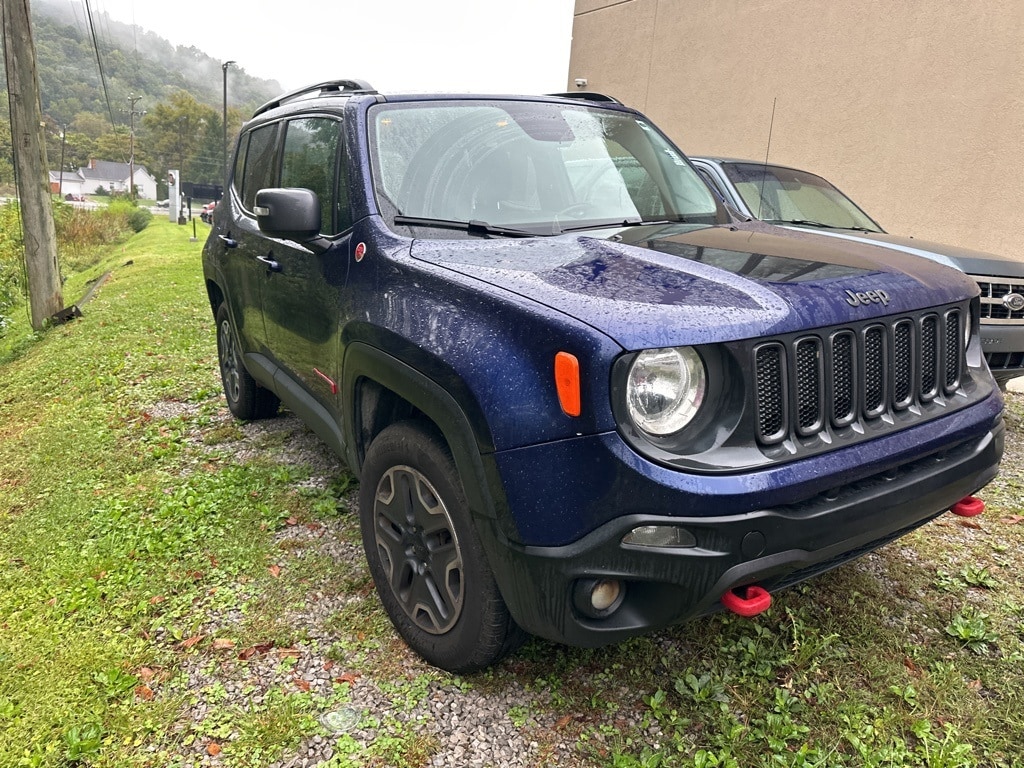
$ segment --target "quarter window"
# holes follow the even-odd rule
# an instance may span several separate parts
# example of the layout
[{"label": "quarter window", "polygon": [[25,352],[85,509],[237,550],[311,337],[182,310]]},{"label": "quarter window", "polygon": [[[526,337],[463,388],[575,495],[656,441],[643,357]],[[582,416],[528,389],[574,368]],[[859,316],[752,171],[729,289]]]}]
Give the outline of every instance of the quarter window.
[{"label": "quarter window", "polygon": [[244,134],[240,140],[235,160],[232,178],[232,185],[236,194],[241,197],[242,184],[244,176],[245,161],[249,138],[248,134]]}]

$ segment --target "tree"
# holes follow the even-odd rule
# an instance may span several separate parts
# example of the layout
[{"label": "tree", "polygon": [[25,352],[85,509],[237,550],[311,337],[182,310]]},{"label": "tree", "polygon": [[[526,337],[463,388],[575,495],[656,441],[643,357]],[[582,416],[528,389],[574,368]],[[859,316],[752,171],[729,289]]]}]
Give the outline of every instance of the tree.
[{"label": "tree", "polygon": [[89,112],[80,112],[75,114],[70,126],[72,130],[94,140],[107,133],[110,129],[109,119],[97,114]]},{"label": "tree", "polygon": [[220,116],[213,108],[199,103],[190,93],[179,91],[172,95],[168,101],[159,103],[142,118],[142,128],[145,134],[144,146],[147,156],[151,158],[157,169],[178,168],[185,179],[206,181],[210,179],[210,170],[217,167],[217,161],[210,162],[213,154],[210,147],[211,131],[215,130],[218,137],[221,130]]},{"label": "tree", "polygon": [[108,132],[99,137],[94,144],[94,159],[122,162],[128,162],[130,138],[128,128],[120,127],[114,132]]}]

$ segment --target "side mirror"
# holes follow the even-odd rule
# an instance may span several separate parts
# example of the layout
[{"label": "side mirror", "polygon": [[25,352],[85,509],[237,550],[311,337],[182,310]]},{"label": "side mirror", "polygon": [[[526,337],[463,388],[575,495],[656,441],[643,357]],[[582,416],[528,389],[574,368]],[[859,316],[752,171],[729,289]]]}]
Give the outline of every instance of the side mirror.
[{"label": "side mirror", "polygon": [[319,235],[321,224],[321,209],[317,194],[311,190],[303,188],[270,188],[260,190],[256,193],[254,209],[259,229],[270,236],[304,242],[316,239]]}]

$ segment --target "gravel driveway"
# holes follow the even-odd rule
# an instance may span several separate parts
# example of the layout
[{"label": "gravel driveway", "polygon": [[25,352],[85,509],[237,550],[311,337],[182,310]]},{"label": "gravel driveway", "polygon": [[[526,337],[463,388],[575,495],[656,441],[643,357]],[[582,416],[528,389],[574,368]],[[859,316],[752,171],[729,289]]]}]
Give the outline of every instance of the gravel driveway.
[{"label": "gravel driveway", "polygon": [[[276,565],[283,570],[296,567],[304,560],[328,557],[351,589],[339,589],[333,577],[309,585],[308,596],[289,605],[281,623],[302,629],[301,640],[285,648],[257,648],[245,659],[232,645],[212,661],[209,652],[189,656],[185,662],[186,685],[193,698],[179,714],[180,733],[211,731],[203,722],[224,710],[259,705],[270,691],[292,688],[330,697],[341,680],[348,684],[348,700],[320,718],[327,734],[311,737],[283,760],[269,764],[274,768],[320,765],[334,757],[339,738],[368,746],[381,737],[414,731],[430,749],[430,766],[536,766],[542,764],[574,765],[571,743],[558,745],[557,723],[538,721],[533,713],[544,711],[549,703],[546,694],[529,691],[516,683],[493,686],[470,684],[426,665],[395,636],[368,658],[353,658],[354,665],[363,669],[381,667],[381,676],[349,673],[337,625],[330,626],[332,617],[372,600],[371,610],[385,620],[369,581],[358,533],[356,489],[343,495],[341,514],[305,524],[288,524],[274,535],[280,552]],[[240,462],[259,460],[297,469],[297,490],[327,489],[345,469],[329,449],[292,414],[284,412],[275,419],[239,425],[243,439],[215,445],[214,455]],[[210,612],[199,633],[207,638],[231,636],[244,619],[237,611]],[[208,743],[197,739],[188,766],[220,765],[220,758],[207,752]],[[151,409],[154,418],[179,416],[183,404],[166,404]],[[232,420],[225,409],[203,432],[231,426]],[[191,443],[203,453],[202,435],[195,435]],[[523,733],[542,735],[543,746]],[[395,679],[402,681],[401,694],[395,695]],[[237,585],[242,598],[247,585]]]}]

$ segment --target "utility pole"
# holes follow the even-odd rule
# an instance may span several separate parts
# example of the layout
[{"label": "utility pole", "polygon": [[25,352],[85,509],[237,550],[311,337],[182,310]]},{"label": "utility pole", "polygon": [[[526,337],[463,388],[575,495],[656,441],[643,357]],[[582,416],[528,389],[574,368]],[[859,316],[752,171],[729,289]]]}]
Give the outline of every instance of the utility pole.
[{"label": "utility pole", "polygon": [[41,330],[48,319],[64,307],[57,257],[57,250],[47,166],[35,52],[31,29],[29,0],[0,0],[0,5],[16,176],[22,225],[32,328]]},{"label": "utility pole", "polygon": [[129,164],[130,171],[129,180],[129,199],[134,201],[134,123],[135,117],[144,115],[146,111],[136,111],[135,108],[136,103],[141,100],[142,96],[136,97],[131,93],[128,99],[130,103],[130,108],[128,112],[130,117],[130,141]]},{"label": "utility pole", "polygon": [[66,138],[67,124],[62,125],[61,142],[61,156],[59,174],[59,182],[58,197],[63,199],[63,186],[64,164]]},{"label": "utility pole", "polygon": [[222,63],[223,85],[223,112],[222,110],[223,130],[222,163],[223,177],[225,186],[228,175],[227,160],[228,131],[227,122],[227,73],[230,66],[236,64],[235,60],[230,60]]}]

